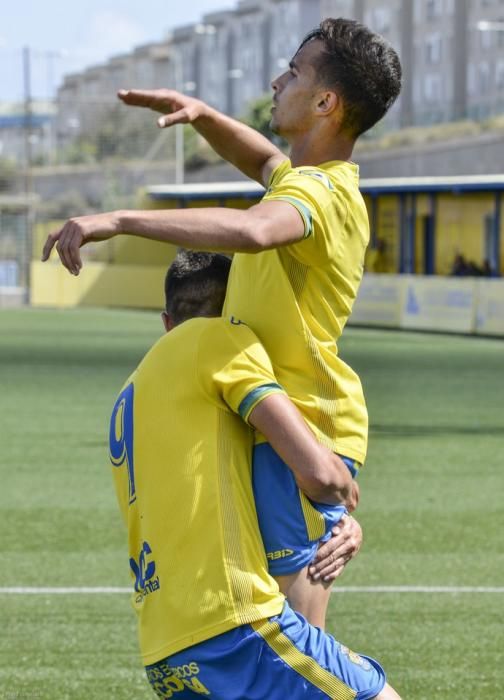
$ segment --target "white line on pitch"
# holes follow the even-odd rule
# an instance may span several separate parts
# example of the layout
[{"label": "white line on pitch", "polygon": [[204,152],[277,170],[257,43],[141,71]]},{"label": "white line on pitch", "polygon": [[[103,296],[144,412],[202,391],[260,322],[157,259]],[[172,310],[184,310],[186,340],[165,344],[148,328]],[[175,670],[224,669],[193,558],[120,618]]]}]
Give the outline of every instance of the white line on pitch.
[{"label": "white line on pitch", "polygon": [[336,585],[331,592],[335,594],[342,593],[437,593],[446,593],[450,594],[469,593],[504,593],[504,587],[459,586],[361,586],[343,586],[339,587]]},{"label": "white line on pitch", "polygon": [[[477,593],[490,594],[504,594],[504,587],[458,586],[336,586],[331,592],[335,594],[346,593],[419,593],[436,594],[440,593],[457,594]],[[0,595],[58,595],[81,594],[85,595],[100,594],[126,594],[132,592],[130,588],[122,587],[0,587]]]},{"label": "white line on pitch", "polygon": [[133,589],[122,587],[0,587],[0,594],[28,595],[32,594],[37,595],[76,594],[120,594],[131,593]]}]

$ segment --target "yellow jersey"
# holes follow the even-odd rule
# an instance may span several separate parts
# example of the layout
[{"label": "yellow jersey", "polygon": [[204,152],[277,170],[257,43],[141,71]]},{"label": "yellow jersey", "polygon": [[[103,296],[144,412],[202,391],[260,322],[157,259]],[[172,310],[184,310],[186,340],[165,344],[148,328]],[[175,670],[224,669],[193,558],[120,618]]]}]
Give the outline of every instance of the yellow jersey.
[{"label": "yellow jersey", "polygon": [[245,422],[256,404],[271,393],[282,392],[274,376],[268,356],[251,329],[235,320],[198,318],[187,321],[163,337],[151,349],[125,385],[116,402],[110,422],[110,456],[119,505],[127,525],[131,575],[134,587],[132,602],[138,614],[141,655],[146,666],[180,650],[238,626],[281,613],[284,598],[267,570],[267,562],[259,531],[251,483],[252,430]]},{"label": "yellow jersey", "polygon": [[358,186],[358,166],[348,162],[332,161],[316,167],[305,166],[293,168],[288,159],[274,169],[263,201],[281,200],[290,202],[302,216],[305,226],[304,239],[293,244],[255,254],[237,253],[233,260],[223,315],[233,315],[244,320],[256,333],[271,359],[277,380],[297,406],[321,443],[334,451],[363,463],[367,447],[367,411],[360,381],[356,373],[338,357],[337,341],[351,312],[362,276],[365,252],[369,239],[369,226],[366,208]]}]

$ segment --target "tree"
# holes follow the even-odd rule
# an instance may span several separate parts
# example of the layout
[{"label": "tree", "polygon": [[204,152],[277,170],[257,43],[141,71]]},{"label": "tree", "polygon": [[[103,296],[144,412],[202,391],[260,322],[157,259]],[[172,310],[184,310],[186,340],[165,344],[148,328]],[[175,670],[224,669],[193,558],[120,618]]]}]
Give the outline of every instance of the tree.
[{"label": "tree", "polygon": [[11,161],[5,158],[0,158],[0,192],[5,191],[9,191],[13,189],[16,179],[16,169],[15,164]]},{"label": "tree", "polygon": [[272,132],[270,127],[271,117],[272,98],[270,94],[266,94],[249,104],[247,111],[241,121],[250,126],[258,131],[271,141],[284,150],[287,146],[286,142],[280,137]]}]

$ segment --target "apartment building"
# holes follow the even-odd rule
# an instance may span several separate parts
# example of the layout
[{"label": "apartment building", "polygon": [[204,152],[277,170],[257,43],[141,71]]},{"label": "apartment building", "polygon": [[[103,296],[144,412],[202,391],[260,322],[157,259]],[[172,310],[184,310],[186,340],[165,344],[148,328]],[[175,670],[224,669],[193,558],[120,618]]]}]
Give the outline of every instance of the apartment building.
[{"label": "apartment building", "polygon": [[[466,108],[469,116],[479,119],[486,118],[504,111],[504,0],[471,0],[468,9],[468,24],[470,28],[467,39],[467,47]],[[481,26],[482,21],[490,23],[490,27]]]},{"label": "apartment building", "polygon": [[[58,93],[58,131],[67,137],[80,129],[86,129],[100,114],[101,105],[113,103],[117,89],[123,85],[172,86],[199,97],[229,114],[239,116],[245,112],[249,103],[269,91],[272,78],[286,68],[302,37],[325,16],[346,16],[363,22],[389,40],[397,49],[403,65],[404,83],[402,94],[381,126],[382,130],[411,125],[429,124],[465,118],[484,118],[500,112],[504,104],[504,0],[239,0],[233,9],[205,15],[199,23],[177,28],[162,41],[137,48],[130,53],[113,58],[105,64],[66,77]],[[485,31],[480,27],[483,20],[492,23]]]}]

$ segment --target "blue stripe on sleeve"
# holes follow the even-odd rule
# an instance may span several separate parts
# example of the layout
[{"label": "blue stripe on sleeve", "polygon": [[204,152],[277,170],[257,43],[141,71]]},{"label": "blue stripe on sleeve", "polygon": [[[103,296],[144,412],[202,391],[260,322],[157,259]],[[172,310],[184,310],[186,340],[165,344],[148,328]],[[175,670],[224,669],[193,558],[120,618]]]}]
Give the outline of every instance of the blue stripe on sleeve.
[{"label": "blue stripe on sleeve", "polygon": [[246,421],[250,413],[257,403],[269,394],[276,393],[284,393],[284,392],[281,386],[275,383],[268,383],[260,386],[251,391],[242,401],[239,406],[238,411],[239,415]]}]

